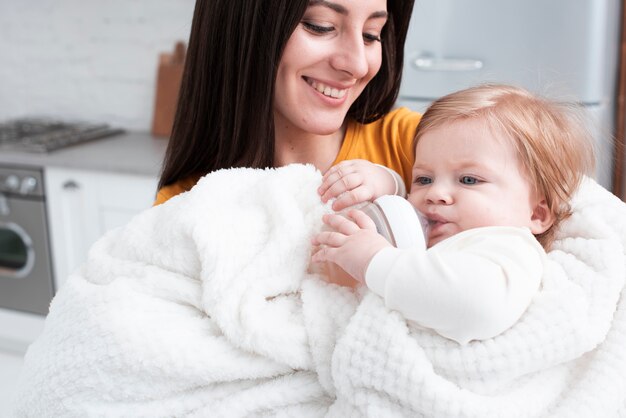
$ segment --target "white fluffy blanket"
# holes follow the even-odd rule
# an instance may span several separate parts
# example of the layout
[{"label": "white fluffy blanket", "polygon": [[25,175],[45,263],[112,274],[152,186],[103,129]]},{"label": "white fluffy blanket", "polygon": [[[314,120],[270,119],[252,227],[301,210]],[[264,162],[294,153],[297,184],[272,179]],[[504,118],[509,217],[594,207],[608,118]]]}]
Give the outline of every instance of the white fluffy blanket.
[{"label": "white fluffy blanket", "polygon": [[540,290],[521,320],[508,331],[493,339],[461,346],[427,330],[412,328],[397,313],[387,310],[379,297],[366,291],[357,294],[323,282],[307,272],[311,236],[321,227],[321,214],[328,210],[315,195],[322,176],[310,166],[295,165],[273,170],[234,169],[217,172],[203,178],[193,190],[136,216],[128,225],[108,233],[92,247],[87,263],[69,278],[52,303],[43,334],[27,351],[13,414],[32,417],[93,416],[171,417],[192,416],[233,417],[253,416],[572,417],[626,416],[626,302],[622,296],[626,274],[626,205],[589,179],[574,200],[574,215],[562,227]]}]

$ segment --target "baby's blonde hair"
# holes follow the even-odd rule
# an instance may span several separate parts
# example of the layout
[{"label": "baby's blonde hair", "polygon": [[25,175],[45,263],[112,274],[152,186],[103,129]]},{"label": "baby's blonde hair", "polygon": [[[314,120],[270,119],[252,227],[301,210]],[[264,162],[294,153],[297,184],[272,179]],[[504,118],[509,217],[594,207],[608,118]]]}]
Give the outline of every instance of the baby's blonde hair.
[{"label": "baby's blonde hair", "polygon": [[456,121],[480,118],[493,133],[502,135],[511,140],[517,150],[522,167],[538,194],[545,198],[548,208],[554,216],[555,221],[546,231],[535,236],[547,251],[554,240],[556,227],[572,213],[569,203],[572,195],[579,185],[584,175],[592,173],[595,162],[591,137],[585,126],[581,109],[575,105],[556,102],[534,95],[523,89],[507,85],[486,84],[452,93],[435,101],[424,114],[417,128],[414,146],[427,131]]}]

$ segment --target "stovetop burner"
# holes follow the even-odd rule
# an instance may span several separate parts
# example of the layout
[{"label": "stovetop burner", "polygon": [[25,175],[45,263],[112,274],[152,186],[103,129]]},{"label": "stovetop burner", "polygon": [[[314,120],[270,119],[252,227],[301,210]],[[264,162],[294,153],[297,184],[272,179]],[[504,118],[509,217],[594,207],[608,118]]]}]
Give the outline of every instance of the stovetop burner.
[{"label": "stovetop burner", "polygon": [[121,129],[113,128],[106,124],[96,124],[80,122],[66,122],[55,120],[39,118],[22,118],[0,123],[0,149],[5,149],[34,152],[48,152],[76,144],[114,135],[125,132]]}]

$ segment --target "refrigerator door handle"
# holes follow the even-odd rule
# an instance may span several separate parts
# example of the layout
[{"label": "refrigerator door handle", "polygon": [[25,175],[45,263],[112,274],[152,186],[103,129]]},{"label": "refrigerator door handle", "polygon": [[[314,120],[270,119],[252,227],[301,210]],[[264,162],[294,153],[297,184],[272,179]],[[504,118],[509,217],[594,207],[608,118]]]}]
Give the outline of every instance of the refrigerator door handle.
[{"label": "refrigerator door handle", "polygon": [[413,65],[419,70],[424,71],[447,71],[451,72],[462,71],[473,71],[483,69],[483,64],[482,60],[470,59],[440,58],[418,57],[413,61]]}]

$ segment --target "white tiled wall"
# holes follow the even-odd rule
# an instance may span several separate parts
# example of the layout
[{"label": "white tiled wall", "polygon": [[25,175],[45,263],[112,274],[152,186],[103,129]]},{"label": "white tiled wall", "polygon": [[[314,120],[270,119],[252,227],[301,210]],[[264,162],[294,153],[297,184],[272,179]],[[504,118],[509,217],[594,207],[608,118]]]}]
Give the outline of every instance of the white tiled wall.
[{"label": "white tiled wall", "polygon": [[195,0],[31,0],[23,1],[1,0],[0,5],[0,120],[29,115],[39,115],[106,122],[132,130],[149,130],[151,126],[158,53],[172,51],[176,40],[188,40]]}]

